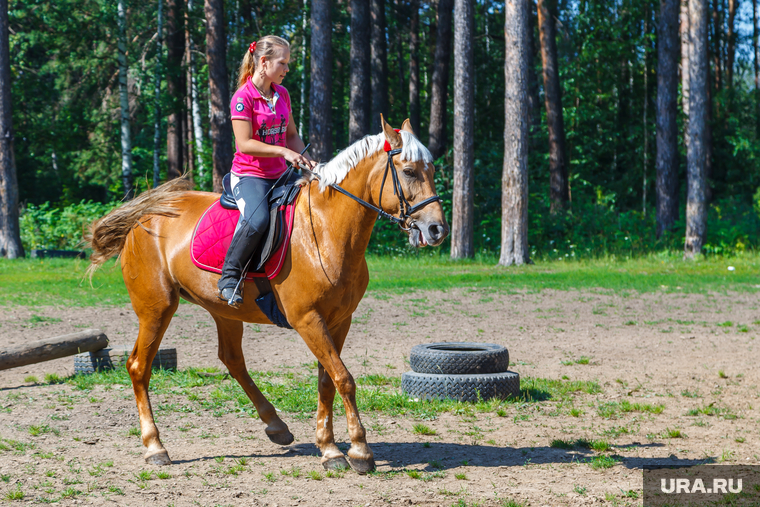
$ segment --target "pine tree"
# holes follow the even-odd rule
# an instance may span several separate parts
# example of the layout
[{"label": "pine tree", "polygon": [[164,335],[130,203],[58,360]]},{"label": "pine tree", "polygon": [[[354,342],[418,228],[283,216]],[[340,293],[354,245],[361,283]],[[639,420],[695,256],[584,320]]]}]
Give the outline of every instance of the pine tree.
[{"label": "pine tree", "polygon": [[657,128],[656,182],[657,194],[657,237],[661,236],[664,231],[670,229],[678,218],[678,144],[676,118],[678,89],[677,70],[678,50],[678,27],[677,23],[679,0],[661,0],[658,32],[657,106],[656,118]]},{"label": "pine tree", "polygon": [[455,0],[454,17],[454,185],[452,203],[451,256],[454,260],[474,256],[473,230],[474,192],[474,54],[473,46],[474,40],[474,0]]},{"label": "pine tree", "polygon": [[8,0],[0,0],[0,256],[12,259],[24,256],[24,250],[20,239],[18,187],[14,154],[14,139],[12,113],[11,80],[9,45]]},{"label": "pine tree", "polygon": [[206,52],[209,75],[209,97],[211,113],[210,130],[212,140],[213,180],[213,191],[221,193],[223,177],[230,171],[233,159],[232,146],[232,130],[229,106],[229,86],[226,59],[226,43],[224,13],[224,0],[205,0],[205,14],[207,23],[206,40]]},{"label": "pine tree", "polygon": [[504,266],[519,265],[529,262],[528,227],[528,157],[530,116],[529,111],[528,69],[532,52],[530,47],[532,43],[529,24],[530,4],[529,0],[505,0],[505,62],[504,66],[505,78],[505,117],[501,209],[501,248],[499,264]]}]

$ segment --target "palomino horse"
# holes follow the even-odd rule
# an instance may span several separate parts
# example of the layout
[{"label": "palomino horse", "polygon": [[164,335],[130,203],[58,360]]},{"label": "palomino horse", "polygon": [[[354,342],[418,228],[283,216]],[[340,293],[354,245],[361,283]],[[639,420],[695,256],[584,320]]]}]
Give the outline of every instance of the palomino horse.
[{"label": "palomino horse", "polygon": [[[324,468],[348,467],[345,457],[335,444],[333,429],[333,401],[337,389],[343,400],[351,446],[347,453],[351,467],[361,474],[374,469],[373,453],[368,445],[355,400],[356,385],[340,356],[355,311],[366,290],[369,278],[365,252],[379,211],[401,216],[395,220],[408,231],[411,246],[440,245],[449,230],[434,187],[434,169],[430,152],[415,138],[407,119],[400,131],[395,131],[383,119],[383,133],[357,141],[331,161],[314,169],[319,180],[308,181],[296,206],[291,245],[281,272],[270,282],[278,305],[292,327],[298,332],[319,362],[316,442]],[[181,298],[204,307],[216,320],[220,358],[254,404],[270,440],[279,445],[290,445],[295,438],[248,374],[242,350],[243,322],[270,324],[255,302],[258,292],[254,284],[245,285],[243,304],[236,310],[217,298],[217,274],[200,270],[193,264],[189,252],[191,236],[199,217],[220,195],[187,190],[186,180],[175,180],[143,194],[93,224],[91,231],[91,272],[115,255],[120,255],[123,277],[139,322],[138,337],[127,364],[136,399],[146,463],[161,465],[171,464],[154,421],[148,391],[152,362]],[[339,182],[342,189],[365,201],[364,205],[334,190]]]}]

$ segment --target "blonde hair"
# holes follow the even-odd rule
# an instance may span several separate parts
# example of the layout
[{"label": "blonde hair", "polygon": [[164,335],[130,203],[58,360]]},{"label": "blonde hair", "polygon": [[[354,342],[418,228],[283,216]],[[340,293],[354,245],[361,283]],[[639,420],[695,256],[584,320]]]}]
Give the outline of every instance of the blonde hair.
[{"label": "blonde hair", "polygon": [[262,56],[268,60],[275,56],[278,48],[283,48],[289,51],[291,46],[288,41],[278,36],[272,35],[268,35],[256,41],[256,48],[254,54],[247,49],[240,65],[238,75],[238,88],[242,87],[247,81],[249,77],[253,76],[256,69],[257,63]]}]

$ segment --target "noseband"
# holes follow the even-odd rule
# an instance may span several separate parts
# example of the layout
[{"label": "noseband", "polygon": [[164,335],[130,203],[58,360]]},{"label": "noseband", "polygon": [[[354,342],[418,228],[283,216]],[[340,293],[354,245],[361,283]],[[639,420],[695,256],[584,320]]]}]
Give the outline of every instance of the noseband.
[{"label": "noseband", "polygon": [[[432,196],[413,206],[408,202],[401,186],[397,170],[393,161],[393,156],[401,153],[403,149],[397,149],[391,150],[386,141],[386,151],[388,155],[387,162],[381,186],[378,202],[382,205],[382,193],[389,171],[391,175],[393,183],[394,195],[397,195],[399,200],[399,217],[394,216],[354,195],[342,188],[336,184],[329,185],[330,187],[347,196],[364,206],[378,213],[378,220],[382,217],[396,224],[404,231],[408,231],[413,227],[415,222],[410,219],[411,215],[429,204],[441,200],[439,195]],[[407,227],[403,227],[406,222]]]}]

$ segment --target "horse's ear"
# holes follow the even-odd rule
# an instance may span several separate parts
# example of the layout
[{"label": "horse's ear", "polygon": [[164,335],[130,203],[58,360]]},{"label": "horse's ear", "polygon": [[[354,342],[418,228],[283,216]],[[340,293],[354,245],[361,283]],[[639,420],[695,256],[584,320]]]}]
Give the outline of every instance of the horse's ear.
[{"label": "horse's ear", "polygon": [[417,137],[415,133],[412,128],[411,122],[410,121],[408,117],[403,123],[401,129],[411,134],[416,137]]},{"label": "horse's ear", "polygon": [[398,149],[402,147],[403,143],[400,134],[393,129],[385,120],[381,113],[381,122],[386,141],[389,143],[391,149]]}]

